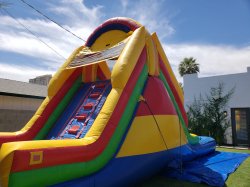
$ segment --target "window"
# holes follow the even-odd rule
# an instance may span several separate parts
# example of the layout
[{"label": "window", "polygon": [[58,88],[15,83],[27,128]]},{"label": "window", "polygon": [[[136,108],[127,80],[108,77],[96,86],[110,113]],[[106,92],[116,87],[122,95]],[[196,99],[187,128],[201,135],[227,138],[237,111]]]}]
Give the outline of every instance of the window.
[{"label": "window", "polygon": [[232,107],[231,112],[233,135],[233,139],[234,145],[243,146],[250,146],[250,108],[233,108]]}]

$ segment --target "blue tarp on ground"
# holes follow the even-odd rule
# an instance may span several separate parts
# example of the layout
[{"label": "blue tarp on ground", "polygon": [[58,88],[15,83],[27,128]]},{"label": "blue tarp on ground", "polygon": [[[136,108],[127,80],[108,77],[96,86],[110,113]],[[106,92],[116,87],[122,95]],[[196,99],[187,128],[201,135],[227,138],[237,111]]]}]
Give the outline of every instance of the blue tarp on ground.
[{"label": "blue tarp on ground", "polygon": [[235,171],[242,162],[250,155],[244,153],[240,153],[220,152],[216,151],[201,158],[198,158],[192,161],[183,163],[182,167],[178,166],[173,168],[169,168],[165,171],[164,171],[163,175],[170,178],[176,178],[180,180],[184,180],[199,183],[206,183],[212,186],[223,186],[229,174]]}]

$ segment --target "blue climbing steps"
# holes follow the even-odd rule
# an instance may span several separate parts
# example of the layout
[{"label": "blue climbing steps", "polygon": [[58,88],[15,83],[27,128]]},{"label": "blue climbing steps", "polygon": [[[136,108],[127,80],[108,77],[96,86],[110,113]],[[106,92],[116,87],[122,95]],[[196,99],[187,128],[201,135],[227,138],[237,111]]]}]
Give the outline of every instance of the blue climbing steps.
[{"label": "blue climbing steps", "polygon": [[98,82],[88,83],[82,84],[68,105],[47,136],[47,139],[74,139],[83,138],[86,134],[92,125],[97,116],[101,109],[111,89],[111,85],[110,81],[96,81]]}]

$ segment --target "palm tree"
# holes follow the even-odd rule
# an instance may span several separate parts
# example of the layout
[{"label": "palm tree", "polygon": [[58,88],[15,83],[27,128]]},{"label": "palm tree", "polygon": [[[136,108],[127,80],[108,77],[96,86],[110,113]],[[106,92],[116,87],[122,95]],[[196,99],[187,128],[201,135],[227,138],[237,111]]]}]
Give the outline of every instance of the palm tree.
[{"label": "palm tree", "polygon": [[182,76],[186,74],[191,74],[199,72],[199,65],[200,64],[196,63],[196,59],[195,59],[192,57],[188,58],[184,58],[180,63],[178,68],[179,72],[180,75]]}]

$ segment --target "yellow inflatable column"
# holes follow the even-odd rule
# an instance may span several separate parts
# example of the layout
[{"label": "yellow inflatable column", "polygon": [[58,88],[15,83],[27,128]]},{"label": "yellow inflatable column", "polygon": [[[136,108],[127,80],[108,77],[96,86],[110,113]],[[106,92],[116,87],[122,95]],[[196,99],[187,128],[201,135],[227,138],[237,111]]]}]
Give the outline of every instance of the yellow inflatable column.
[{"label": "yellow inflatable column", "polygon": [[145,29],[144,27],[140,27],[135,31],[134,32],[130,39],[123,50],[119,58],[115,64],[112,72],[111,77],[112,87],[115,88],[124,88],[134,68],[143,48],[145,45]]},{"label": "yellow inflatable column", "polygon": [[159,74],[159,68],[158,55],[156,47],[152,39],[151,35],[147,32],[146,41],[148,61],[149,73],[149,75],[154,76],[158,76]]}]

